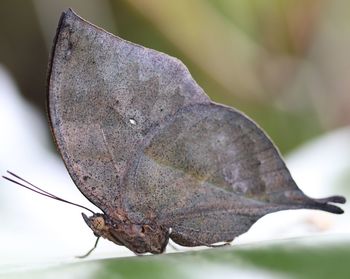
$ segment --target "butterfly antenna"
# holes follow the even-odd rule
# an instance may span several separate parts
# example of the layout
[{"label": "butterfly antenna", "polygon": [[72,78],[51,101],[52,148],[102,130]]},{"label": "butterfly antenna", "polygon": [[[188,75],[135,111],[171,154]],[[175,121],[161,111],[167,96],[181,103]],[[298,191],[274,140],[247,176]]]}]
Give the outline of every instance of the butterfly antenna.
[{"label": "butterfly antenna", "polygon": [[77,204],[61,198],[46,191],[38,187],[24,179],[13,173],[9,171],[6,172],[21,181],[20,183],[12,178],[5,176],[1,176],[5,179],[22,187],[41,195],[60,201],[69,204],[82,208],[89,211],[93,214],[95,214],[95,212],[88,208],[79,204]]}]

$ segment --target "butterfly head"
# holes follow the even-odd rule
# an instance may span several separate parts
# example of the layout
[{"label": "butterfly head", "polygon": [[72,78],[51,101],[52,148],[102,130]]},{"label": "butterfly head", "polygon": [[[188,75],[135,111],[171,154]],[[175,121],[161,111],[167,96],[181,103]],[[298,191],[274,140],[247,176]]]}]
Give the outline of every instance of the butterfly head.
[{"label": "butterfly head", "polygon": [[86,223],[92,230],[95,236],[105,238],[115,243],[116,244],[125,246],[135,253],[140,254],[146,253],[159,254],[164,252],[169,239],[169,230],[161,226],[154,224],[134,224],[127,220],[113,220],[105,214],[95,213],[89,217],[82,213],[82,215]]}]

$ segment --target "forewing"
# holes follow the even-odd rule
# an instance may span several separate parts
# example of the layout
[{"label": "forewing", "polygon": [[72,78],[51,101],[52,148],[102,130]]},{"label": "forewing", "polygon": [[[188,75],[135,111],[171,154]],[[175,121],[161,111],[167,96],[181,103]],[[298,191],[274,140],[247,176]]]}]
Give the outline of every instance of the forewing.
[{"label": "forewing", "polygon": [[49,69],[48,86],[48,108],[52,130],[58,147],[68,170],[76,185],[87,198],[103,210],[117,202],[120,196],[120,185],[129,161],[152,125],[163,120],[164,116],[173,114],[180,108],[190,104],[210,102],[208,98],[191,77],[186,67],[178,60],[162,53],[128,42],[110,34],[92,25],[69,10],[62,15],[56,36]]}]

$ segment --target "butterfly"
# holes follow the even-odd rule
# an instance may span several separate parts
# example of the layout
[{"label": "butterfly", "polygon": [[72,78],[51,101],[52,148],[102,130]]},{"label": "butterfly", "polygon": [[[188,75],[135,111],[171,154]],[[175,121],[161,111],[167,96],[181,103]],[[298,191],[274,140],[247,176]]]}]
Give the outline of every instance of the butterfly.
[{"label": "butterfly", "polygon": [[[212,102],[191,76],[187,68],[178,59],[124,40],[93,25],[76,15],[71,9],[62,14],[53,46],[48,76],[48,111],[52,132],[59,151],[74,182],[83,195],[100,209],[102,213],[83,214],[84,220],[98,238],[102,237],[127,248],[137,254],[150,253],[156,254],[163,253],[170,239],[183,246],[213,246],[219,242],[229,243],[246,231],[262,216],[276,211],[301,208],[316,209],[338,214],[344,212],[332,203],[345,203],[345,197],[335,196],[322,199],[314,199],[307,196],[298,188],[274,144],[257,124],[236,109]],[[61,199],[46,192],[46,196]]]}]

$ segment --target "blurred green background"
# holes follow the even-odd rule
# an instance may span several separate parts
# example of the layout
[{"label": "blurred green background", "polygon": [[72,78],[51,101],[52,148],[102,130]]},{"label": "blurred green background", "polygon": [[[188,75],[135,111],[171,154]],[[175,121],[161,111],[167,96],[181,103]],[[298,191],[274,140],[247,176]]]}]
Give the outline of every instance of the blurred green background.
[{"label": "blurred green background", "polygon": [[[316,162],[342,163],[342,175],[325,181],[321,175],[327,173],[329,165],[323,169],[316,165],[312,175],[318,172],[333,194],[349,194],[350,171],[349,157],[350,91],[350,2],[345,0],[179,0],[175,1],[149,0],[67,0],[57,1],[35,0],[5,0],[0,2],[0,66],[10,73],[23,97],[39,110],[42,118],[46,122],[46,73],[49,54],[60,14],[69,7],[85,19],[125,39],[175,56],[184,62],[197,82],[214,101],[235,107],[254,119],[271,137],[283,154],[296,150],[310,141],[341,128],[348,134],[340,141],[338,136],[332,141],[322,141],[315,152],[311,167],[303,164],[311,153],[297,153],[295,164],[304,170],[304,177],[310,186],[319,187],[313,176],[305,178]],[[336,232],[343,233],[341,245],[324,244],[324,238],[310,246],[304,244],[305,239],[280,243],[276,246],[256,246],[188,253],[182,258],[179,254],[151,257],[96,261],[92,264],[84,262],[74,265],[76,261],[72,258],[43,263],[40,268],[64,263],[65,267],[32,274],[35,278],[114,278],[115,273],[121,278],[209,278],[213,277],[258,278],[305,278],[345,278],[350,271],[345,259],[350,259],[348,220],[335,216],[339,221]],[[11,278],[11,271],[15,271],[12,278],[27,278],[29,274],[17,272],[38,267],[33,265],[25,266],[12,260],[7,264],[6,257],[13,249],[6,247],[0,254],[0,277]],[[58,245],[50,251],[52,255],[72,232],[64,228],[58,234],[48,235],[38,252],[54,238]],[[3,143],[9,132],[1,126],[0,145],[15,154],[18,144],[9,140],[10,144]],[[322,230],[334,221],[320,214],[321,219],[306,220]],[[0,196],[0,212],[10,220],[12,211],[6,211],[4,203],[7,199],[3,194],[9,187]],[[51,150],[55,150],[47,126],[44,132]],[[39,213],[44,207],[51,215],[52,209],[47,206],[26,210]],[[17,237],[22,237],[28,228],[18,227]],[[339,144],[337,152],[329,151],[325,157],[322,152]],[[33,231],[41,231],[40,223],[33,223]],[[6,95],[0,90],[0,106]],[[96,258],[114,257],[114,254],[105,254]],[[24,148],[31,149],[31,145],[25,146],[29,141],[23,140]],[[6,244],[6,238],[0,233],[0,239]],[[27,241],[23,249],[32,249]],[[72,242],[83,241],[72,236]],[[9,167],[1,160],[1,168]],[[339,168],[331,174],[340,174]],[[92,232],[80,231],[81,235]],[[63,220],[55,219],[58,225]],[[9,237],[14,232],[8,229]],[[68,255],[78,254],[75,250]]]},{"label": "blurred green background", "polygon": [[196,80],[213,100],[233,106],[243,111],[257,121],[270,135],[284,154],[305,141],[331,129],[348,124],[350,120],[349,68],[350,30],[350,3],[346,1],[308,0],[301,1],[275,0],[266,1],[252,0],[231,1],[227,0],[156,1],[124,0],[105,1],[52,1],[38,0],[26,1],[14,0],[0,2],[0,61],[13,75],[25,97],[38,107],[44,115],[45,101],[45,80],[48,57],[60,12],[71,6],[78,14],[99,26],[126,39],[169,54],[177,57],[185,63]]}]

